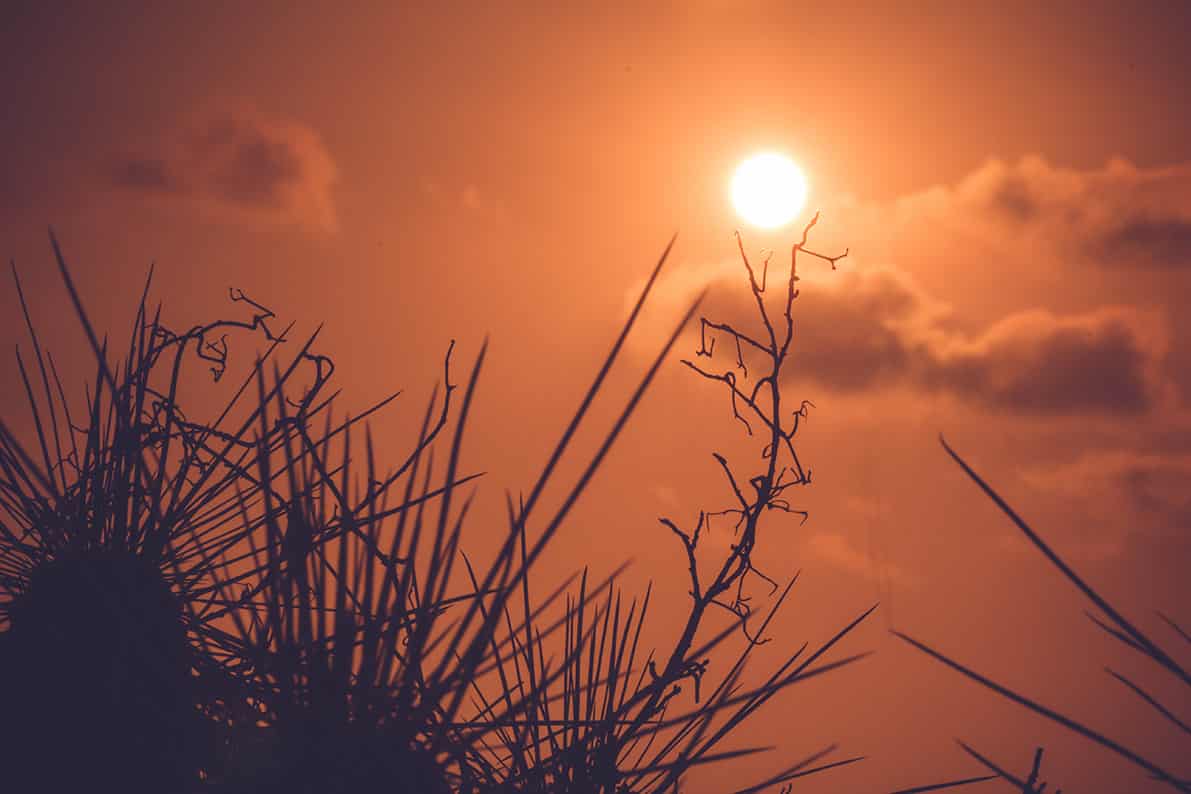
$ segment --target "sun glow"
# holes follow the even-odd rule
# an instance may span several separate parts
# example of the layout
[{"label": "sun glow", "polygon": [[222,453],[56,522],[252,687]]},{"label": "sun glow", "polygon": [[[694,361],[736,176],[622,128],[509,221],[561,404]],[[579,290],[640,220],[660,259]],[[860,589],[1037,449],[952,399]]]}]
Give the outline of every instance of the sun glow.
[{"label": "sun glow", "polygon": [[774,153],[762,153],[747,159],[736,168],[731,185],[731,197],[738,214],[749,223],[763,228],[774,228],[782,226],[794,219],[801,210],[807,197],[808,187],[806,179],[800,168],[787,157]]}]

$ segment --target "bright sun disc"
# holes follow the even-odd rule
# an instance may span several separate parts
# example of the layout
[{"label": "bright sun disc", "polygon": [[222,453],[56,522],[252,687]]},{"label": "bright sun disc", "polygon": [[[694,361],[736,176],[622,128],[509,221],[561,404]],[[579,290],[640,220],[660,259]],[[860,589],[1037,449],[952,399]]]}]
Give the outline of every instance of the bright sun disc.
[{"label": "bright sun disc", "polygon": [[767,153],[754,156],[739,165],[732,179],[731,190],[733,204],[742,218],[754,225],[767,228],[776,228],[789,223],[801,210],[807,197],[808,187],[805,176],[794,162],[780,154]]}]

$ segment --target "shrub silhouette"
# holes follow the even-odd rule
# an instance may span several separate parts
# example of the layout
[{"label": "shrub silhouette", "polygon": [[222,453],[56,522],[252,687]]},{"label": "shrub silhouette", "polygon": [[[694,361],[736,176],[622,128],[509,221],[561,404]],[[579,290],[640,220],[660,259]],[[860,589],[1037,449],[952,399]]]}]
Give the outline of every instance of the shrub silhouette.
[{"label": "shrub silhouette", "polygon": [[226,366],[226,333],[255,329],[277,343],[267,324],[273,314],[235,291],[232,300],[248,304],[257,312],[251,321],[220,321],[176,335],[150,314],[143,294],[122,365],[113,366],[87,318],[57,243],[50,235],[59,268],[95,355],[96,374],[88,390],[84,414],[72,413],[51,354],[43,353],[14,267],[13,274],[35,355],[39,388],[35,389],[18,348],[18,362],[36,433],[40,466],[6,425],[0,423],[0,602],[0,671],[10,739],[0,746],[5,777],[27,791],[75,791],[100,781],[119,781],[125,791],[183,790],[204,766],[213,738],[201,712],[210,661],[200,650],[216,637],[207,608],[217,552],[243,540],[227,522],[228,498],[238,490],[254,495],[260,485],[244,478],[234,456],[244,430],[228,432],[220,427],[239,399],[239,392],[214,423],[192,423],[178,405],[183,368],[191,348],[218,379]]},{"label": "shrub silhouette", "polygon": [[[794,454],[792,440],[807,406],[802,405],[789,426],[783,425],[779,379],[789,354],[799,252],[831,262],[839,260],[804,249],[813,219],[793,249],[783,311],[785,331],[778,335],[762,300],[769,261],[759,283],[740,244],[742,259],[769,344],[753,343],[769,367],[750,395],[739,392],[734,374],[716,375],[687,365],[733,389],[733,406],[738,399],[767,426],[769,442],[761,451],[761,473],[747,480],[757,493],[754,500],[745,499],[724,456],[713,453],[739,503],[718,515],[738,514],[737,540],[726,560],[710,561],[719,572],[700,585],[697,541],[711,514],[701,511],[693,534],[687,534],[668,518],[660,522],[682,539],[691,579],[692,606],[676,645],[663,655],[644,653],[639,641],[652,592],[632,601],[611,587],[601,601],[593,600],[584,570],[578,593],[569,598],[562,619],[561,661],[551,666],[545,636],[534,631],[527,620],[515,631],[508,615],[510,654],[494,654],[500,690],[490,697],[477,687],[479,711],[470,726],[494,731],[497,791],[654,792],[676,790],[683,775],[696,766],[758,752],[758,747],[715,752],[721,741],[776,693],[800,681],[857,660],[860,656],[811,667],[873,610],[864,613],[804,659],[805,644],[759,686],[743,690],[741,672],[792,585],[791,581],[759,627],[750,631],[745,579],[752,574],[777,587],[751,565],[759,524],[764,513],[794,513],[784,495],[791,488],[811,481]],[[710,654],[736,633],[742,633],[745,647],[704,700],[700,697],[703,680],[711,668]],[[780,772],[747,792],[859,760],[854,758],[816,766],[833,747]],[[510,521],[525,556],[525,520],[540,490],[536,488],[518,509],[509,508]],[[696,639],[712,606],[724,608],[730,623],[696,647]],[[708,326],[736,336],[739,368],[748,374],[739,350],[745,333],[704,320],[700,355],[712,356],[705,333]],[[519,577],[523,614],[530,614],[529,578]],[[679,708],[676,704],[685,685],[694,689],[694,705]],[[757,399],[757,390],[768,384],[769,402]],[[644,290],[647,295],[657,275],[656,269]]]},{"label": "shrub silhouette", "polygon": [[[273,313],[234,289],[231,300],[252,310],[252,320],[221,320],[176,335],[141,300],[123,362],[114,366],[88,319],[56,241],[51,238],[63,279],[96,358],[84,421],[75,423],[51,356],[44,354],[25,308],[41,389],[17,356],[33,416],[40,462],[0,423],[0,658],[11,723],[29,728],[3,747],[5,771],[30,792],[118,786],[123,791],[659,792],[676,791],[684,774],[698,766],[758,751],[719,748],[732,731],[782,689],[860,658],[820,661],[871,609],[806,656],[804,644],[758,686],[742,688],[742,672],[796,576],[759,624],[753,620],[748,581],[777,585],[753,565],[762,515],[794,512],[785,493],[809,482],[791,443],[807,404],[783,425],[779,376],[790,348],[798,253],[836,262],[804,248],[812,220],[793,252],[784,310],[785,334],[777,333],[762,300],[769,259],[759,280],[740,248],[769,344],[702,319],[703,357],[709,328],[734,337],[741,379],[687,365],[731,388],[734,411],[739,403],[767,428],[760,473],[743,479],[716,453],[736,501],[737,541],[706,582],[699,578],[698,540],[712,513],[702,512],[689,534],[668,518],[661,522],[683,542],[691,579],[692,608],[676,646],[661,655],[638,647],[651,593],[629,600],[611,577],[591,585],[586,569],[537,601],[532,585],[534,566],[565,521],[700,304],[696,300],[671,334],[560,505],[544,516],[540,498],[620,354],[671,250],[667,246],[606,359],[526,498],[509,503],[503,539],[490,564],[476,568],[461,549],[474,475],[463,474],[463,442],[485,355],[481,348],[458,401],[447,350],[442,388],[431,396],[417,440],[394,469],[382,472],[370,434],[359,445],[359,425],[389,401],[333,422],[332,361],[312,351],[313,335],[283,367],[275,363],[288,332],[272,332]],[[231,334],[260,334],[270,346],[213,421],[195,422],[182,413],[187,365],[199,362],[219,380],[226,372]],[[859,759],[823,763],[832,746],[746,790],[753,791]],[[744,647],[705,697],[703,679],[713,669],[711,654],[739,634]],[[747,395],[742,343],[754,345],[770,367]],[[706,637],[711,606],[730,620]],[[436,451],[449,438],[445,466],[435,466]],[[678,706],[688,684],[695,703]]]},{"label": "shrub silhouette", "polygon": [[[196,708],[189,647],[181,607],[156,568],[144,558],[103,549],[69,550],[39,565],[30,575],[27,588],[10,607],[11,628],[4,641],[5,717],[13,730],[4,769],[8,783],[23,791],[66,791],[79,789],[93,779],[126,781],[132,791],[151,790],[167,782],[177,786],[196,771],[194,748],[208,738]],[[60,756],[60,747],[72,748],[68,764]]]}]

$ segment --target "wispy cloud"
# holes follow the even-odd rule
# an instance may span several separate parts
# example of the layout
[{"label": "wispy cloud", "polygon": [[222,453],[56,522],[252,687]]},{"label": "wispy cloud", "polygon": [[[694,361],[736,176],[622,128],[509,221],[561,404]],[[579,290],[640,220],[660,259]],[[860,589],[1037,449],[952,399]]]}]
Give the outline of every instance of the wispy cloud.
[{"label": "wispy cloud", "polygon": [[868,578],[883,585],[890,583],[906,586],[913,584],[913,579],[903,570],[885,560],[878,560],[856,548],[845,535],[837,532],[818,532],[811,535],[807,542],[807,547],[811,555],[827,563],[850,573]]},{"label": "wispy cloud", "polygon": [[1127,451],[1102,451],[1084,454],[1072,461],[1056,465],[1027,467],[1021,474],[1023,481],[1037,490],[1070,504],[1086,504],[1086,512],[1098,516],[1097,520],[1118,526],[1118,535],[1134,532],[1167,536],[1191,530],[1191,497],[1186,484],[1191,481],[1191,456]]},{"label": "wispy cloud", "polygon": [[192,202],[242,218],[300,225],[324,231],[335,231],[339,225],[332,190],[339,174],[335,162],[316,131],[300,123],[270,118],[256,112],[242,109],[214,112],[197,119],[154,142],[114,158],[107,172],[109,185],[153,199]]},{"label": "wispy cloud", "polygon": [[1013,164],[994,161],[971,174],[953,190],[945,193],[940,209],[948,213],[965,215],[986,225],[987,229],[1007,240],[1022,233],[1052,242],[1055,248],[1099,265],[1191,269],[1191,165],[1144,169],[1118,158],[1100,169],[1080,170],[1057,167],[1038,157],[1027,157]]}]

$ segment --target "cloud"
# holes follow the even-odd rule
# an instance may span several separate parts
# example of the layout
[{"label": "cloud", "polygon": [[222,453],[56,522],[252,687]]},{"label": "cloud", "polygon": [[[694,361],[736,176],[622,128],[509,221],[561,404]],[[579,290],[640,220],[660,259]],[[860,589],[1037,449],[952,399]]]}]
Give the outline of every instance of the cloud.
[{"label": "cloud", "polygon": [[1061,318],[1044,311],[1022,312],[1002,320],[974,340],[951,339],[939,350],[924,348],[931,357],[927,382],[1003,411],[1039,415],[1088,414],[1125,415],[1146,413],[1160,398],[1159,362],[1165,349],[1160,334],[1143,315],[1125,308],[1108,308],[1091,313]]},{"label": "cloud", "polygon": [[[1018,415],[1137,415],[1149,411],[1162,397],[1161,363],[1167,347],[1161,319],[1140,309],[1116,306],[1064,316],[1036,309],[1013,313],[973,334],[951,328],[949,306],[922,291],[906,274],[891,268],[842,270],[825,278],[808,278],[797,302],[791,379],[813,381],[843,394],[896,386],[949,394],[991,410]],[[756,328],[756,309],[747,290],[738,281],[716,283],[708,314],[742,329]]]},{"label": "cloud", "polygon": [[1099,451],[1082,455],[1072,462],[1048,467],[1031,467],[1022,471],[1022,479],[1038,491],[1055,497],[1066,505],[1081,504],[1090,515],[1088,520],[1115,526],[1118,533],[1139,532],[1171,536],[1191,530],[1191,493],[1186,486],[1191,480],[1191,456],[1129,451]]},{"label": "cloud", "polygon": [[1143,262],[1163,267],[1191,267],[1191,219],[1155,216],[1157,217],[1135,217],[1111,227],[1101,235],[1101,248],[1112,258]]},{"label": "cloud", "polygon": [[316,132],[302,124],[267,118],[255,112],[242,110],[211,113],[167,136],[165,140],[148,144],[141,151],[116,158],[108,170],[109,185],[147,197],[189,201],[239,216],[333,231],[339,226],[331,190],[337,179],[338,168]]},{"label": "cloud", "polygon": [[[1191,345],[1191,317],[1181,311],[1181,297],[1191,285],[1191,164],[1162,168],[1139,168],[1119,158],[1098,169],[1064,169],[1036,156],[1013,163],[990,161],[951,186],[937,186],[882,203],[840,199],[815,245],[830,253],[850,244],[854,253],[834,272],[808,261],[796,308],[791,378],[814,382],[840,393],[864,393],[896,388],[953,396],[974,407],[1015,416],[1154,416],[1156,406],[1171,407],[1178,394],[1191,398]],[[676,315],[703,286],[711,285],[706,315],[747,329],[760,330],[739,262],[727,261],[709,266],[680,268],[660,284],[658,300],[668,317]]]},{"label": "cloud", "polygon": [[1099,169],[1079,170],[1058,167],[1039,157],[1026,157],[1015,163],[991,161],[951,187],[939,187],[900,199],[894,207],[903,224],[917,221],[940,222],[1000,241],[1005,246],[1043,244],[1050,253],[1111,268],[1138,267],[1191,271],[1191,164],[1160,168],[1139,168],[1118,157]]},{"label": "cloud", "polygon": [[845,571],[879,581],[891,582],[904,585],[912,584],[912,580],[901,568],[887,562],[878,563],[872,558],[854,548],[846,537],[839,533],[831,532],[817,532],[809,538],[807,548],[812,555]]},{"label": "cloud", "polygon": [[130,159],[117,164],[112,173],[112,178],[116,186],[150,192],[177,193],[182,191],[182,186],[171,172],[168,164],[163,159],[146,158],[144,159]]},{"label": "cloud", "polygon": [[[931,358],[929,332],[931,323],[946,310],[915,287],[908,277],[891,268],[861,272],[853,270],[833,274],[841,278],[830,280],[817,280],[804,289],[797,300],[793,367],[795,377],[809,379],[841,391],[856,391],[926,376]],[[734,304],[729,312],[739,326],[750,327],[749,304],[742,302],[748,296],[743,289],[733,289]]]},{"label": "cloud", "polygon": [[451,212],[462,211],[470,213],[478,213],[503,210],[501,204],[491,193],[481,189],[477,184],[467,183],[460,186],[451,186],[435,180],[425,180],[420,184],[425,199],[437,207]]}]

